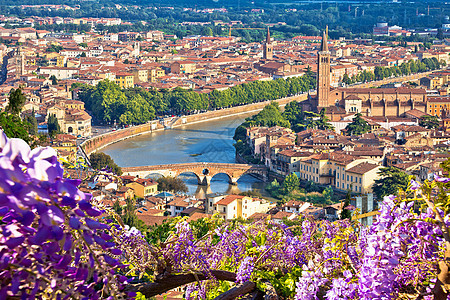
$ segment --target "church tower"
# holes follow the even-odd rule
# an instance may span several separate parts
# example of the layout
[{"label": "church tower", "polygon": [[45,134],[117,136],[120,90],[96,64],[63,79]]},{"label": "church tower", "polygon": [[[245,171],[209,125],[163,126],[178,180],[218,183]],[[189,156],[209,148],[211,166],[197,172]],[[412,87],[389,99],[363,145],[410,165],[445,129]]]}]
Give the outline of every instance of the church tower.
[{"label": "church tower", "polygon": [[271,60],[273,57],[273,46],[271,42],[270,37],[269,26],[267,29],[267,35],[265,44],[263,46],[263,59]]},{"label": "church tower", "polygon": [[20,46],[19,47],[16,51],[17,51],[16,56],[16,71],[15,78],[19,80],[20,76],[25,74],[25,58],[22,50]]},{"label": "church tower", "polygon": [[328,31],[328,27],[323,33],[321,47],[318,53],[318,62],[317,85],[317,107],[326,107],[330,106],[328,99],[329,98],[330,84],[330,53],[328,49],[327,36]]}]

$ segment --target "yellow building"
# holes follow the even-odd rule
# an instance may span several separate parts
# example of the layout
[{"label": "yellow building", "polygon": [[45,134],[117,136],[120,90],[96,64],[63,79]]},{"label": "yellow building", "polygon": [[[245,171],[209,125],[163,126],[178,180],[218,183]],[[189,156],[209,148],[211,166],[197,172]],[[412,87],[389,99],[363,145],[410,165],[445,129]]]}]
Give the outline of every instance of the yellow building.
[{"label": "yellow building", "polygon": [[151,179],[145,179],[137,178],[136,180],[126,184],[126,186],[132,188],[134,192],[135,195],[140,198],[143,198],[147,196],[155,195],[157,192],[158,183],[155,181]]},{"label": "yellow building", "polygon": [[149,69],[148,72],[148,81],[151,82],[156,82],[158,77],[159,78],[165,76],[165,71],[162,69],[158,67],[158,68]]},{"label": "yellow building", "polygon": [[431,96],[427,98],[427,105],[426,112],[431,115],[440,117],[444,113],[448,113],[450,109],[450,97],[448,96],[441,96],[431,97]]},{"label": "yellow building", "polygon": [[135,69],[130,72],[133,74],[134,80],[135,83],[142,82],[148,82],[149,80],[149,74],[148,70],[144,69]]},{"label": "yellow building", "polygon": [[367,162],[363,162],[351,168],[346,170],[346,176],[345,181],[346,179],[347,190],[351,189],[353,191],[359,193],[367,194],[372,192],[372,187],[376,178],[377,180],[379,177],[378,173],[381,167],[381,166]]},{"label": "yellow building", "polygon": [[355,192],[360,193],[369,193],[374,182],[378,177],[378,171],[381,167],[375,161],[368,159],[356,159],[349,155],[338,153],[320,153],[322,154],[313,155],[307,158],[302,159],[299,164],[299,178],[303,180],[312,181],[318,184],[331,186],[337,189],[345,191],[350,189]]},{"label": "yellow building", "polygon": [[178,74],[190,74],[195,73],[196,69],[196,63],[189,61],[183,61],[181,62],[176,62],[172,63],[171,68],[171,73]]},{"label": "yellow building", "polygon": [[116,77],[115,81],[117,85],[118,85],[122,88],[130,88],[134,87],[134,78],[133,74],[129,73],[116,73]]},{"label": "yellow building", "polygon": [[67,59],[65,56],[63,56],[60,55],[56,57],[56,66],[59,67],[64,67]]},{"label": "yellow building", "polygon": [[71,109],[84,110],[84,102],[76,100],[63,100],[65,101],[61,101],[60,103],[63,107],[67,109]]}]

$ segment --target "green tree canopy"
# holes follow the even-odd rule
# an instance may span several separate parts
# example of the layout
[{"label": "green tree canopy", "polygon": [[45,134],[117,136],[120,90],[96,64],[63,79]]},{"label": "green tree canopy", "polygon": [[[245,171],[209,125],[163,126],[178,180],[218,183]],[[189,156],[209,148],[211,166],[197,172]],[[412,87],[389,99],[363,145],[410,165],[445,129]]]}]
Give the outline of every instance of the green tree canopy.
[{"label": "green tree canopy", "polygon": [[435,129],[439,127],[440,123],[439,118],[436,116],[426,115],[422,117],[421,117],[418,125],[429,129]]},{"label": "green tree canopy", "polygon": [[47,125],[48,132],[50,136],[54,136],[56,134],[60,132],[60,126],[57,118],[56,115],[52,114],[48,116]]},{"label": "green tree canopy", "polygon": [[48,78],[52,81],[52,85],[57,85],[58,82],[56,77],[57,76],[53,75]]},{"label": "green tree canopy", "polygon": [[348,124],[346,128],[347,131],[347,135],[360,135],[369,132],[371,128],[369,124],[363,119],[362,118],[360,113],[357,113],[350,124]]},{"label": "green tree canopy", "polygon": [[186,185],[183,181],[182,179],[175,177],[167,176],[169,177],[161,177],[157,179],[158,185],[158,190],[161,191],[170,191],[176,193],[187,193],[188,189]]},{"label": "green tree canopy", "polygon": [[121,169],[114,161],[110,156],[102,152],[95,152],[90,155],[89,160],[91,164],[92,168],[99,170],[107,167],[111,169],[115,174],[119,175],[123,174]]},{"label": "green tree canopy", "polygon": [[5,112],[0,112],[0,127],[9,138],[18,138],[22,139],[28,143],[32,142],[28,131],[30,127],[22,121],[18,115],[13,114],[9,114]]},{"label": "green tree canopy", "polygon": [[294,173],[290,173],[285,179],[282,184],[282,188],[286,191],[287,194],[291,193],[293,191],[298,189],[300,185],[300,181],[296,174]]},{"label": "green tree canopy", "polygon": [[396,195],[400,189],[405,190],[409,183],[409,175],[397,168],[393,167],[387,167],[385,168],[381,168],[379,172],[380,178],[375,180],[373,187],[373,191],[376,195],[378,199],[382,199],[384,196],[391,195]]},{"label": "green tree canopy", "polygon": [[17,114],[18,115],[21,111],[26,101],[26,98],[22,91],[22,88],[18,87],[20,88],[15,89],[11,89],[10,93],[9,94],[9,100],[7,108],[6,106],[6,111],[13,114]]}]

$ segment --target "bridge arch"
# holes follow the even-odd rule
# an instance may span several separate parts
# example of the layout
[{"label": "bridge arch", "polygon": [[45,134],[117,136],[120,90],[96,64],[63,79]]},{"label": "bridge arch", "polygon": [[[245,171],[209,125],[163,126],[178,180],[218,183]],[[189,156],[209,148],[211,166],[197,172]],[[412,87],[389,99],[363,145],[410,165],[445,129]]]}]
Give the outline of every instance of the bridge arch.
[{"label": "bridge arch", "polygon": [[232,175],[231,175],[228,173],[224,171],[223,172],[219,171],[219,172],[214,173],[211,178],[211,181],[214,180],[212,179],[218,175],[226,175],[227,179],[228,177],[228,181],[230,184],[234,184]]},{"label": "bridge arch", "polygon": [[199,185],[209,185],[211,178],[218,174],[222,173],[227,175],[230,183],[237,184],[238,179],[242,176],[248,174],[254,174],[261,178],[265,182],[267,179],[268,171],[266,167],[261,165],[238,164],[228,163],[214,163],[201,162],[197,163],[188,163],[174,164],[160,165],[136,167],[128,167],[122,168],[123,172],[134,176],[138,176],[144,178],[153,172],[165,176],[172,176],[176,177],[182,174],[187,174],[191,173],[195,175]]},{"label": "bridge arch", "polygon": [[186,174],[191,174],[195,175],[195,176],[197,179],[198,185],[203,185],[203,178],[204,180],[203,175],[201,178],[200,175],[193,171],[185,170],[182,171],[178,174],[175,176],[178,177],[181,175]]},{"label": "bridge arch", "polygon": [[165,177],[165,175],[161,172],[160,172],[154,171],[156,172],[151,172],[145,175],[145,179],[155,179],[155,177],[159,178],[161,177]]}]

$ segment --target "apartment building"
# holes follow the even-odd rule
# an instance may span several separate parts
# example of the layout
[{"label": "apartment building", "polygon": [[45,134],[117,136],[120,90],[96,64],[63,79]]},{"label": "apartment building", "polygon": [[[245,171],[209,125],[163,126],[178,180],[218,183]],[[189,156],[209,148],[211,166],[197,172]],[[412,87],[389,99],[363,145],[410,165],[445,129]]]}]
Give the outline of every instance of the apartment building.
[{"label": "apartment building", "polygon": [[120,86],[120,88],[130,88],[134,87],[134,77],[132,73],[118,72],[120,73],[116,73],[116,78],[115,80],[116,84]]}]

